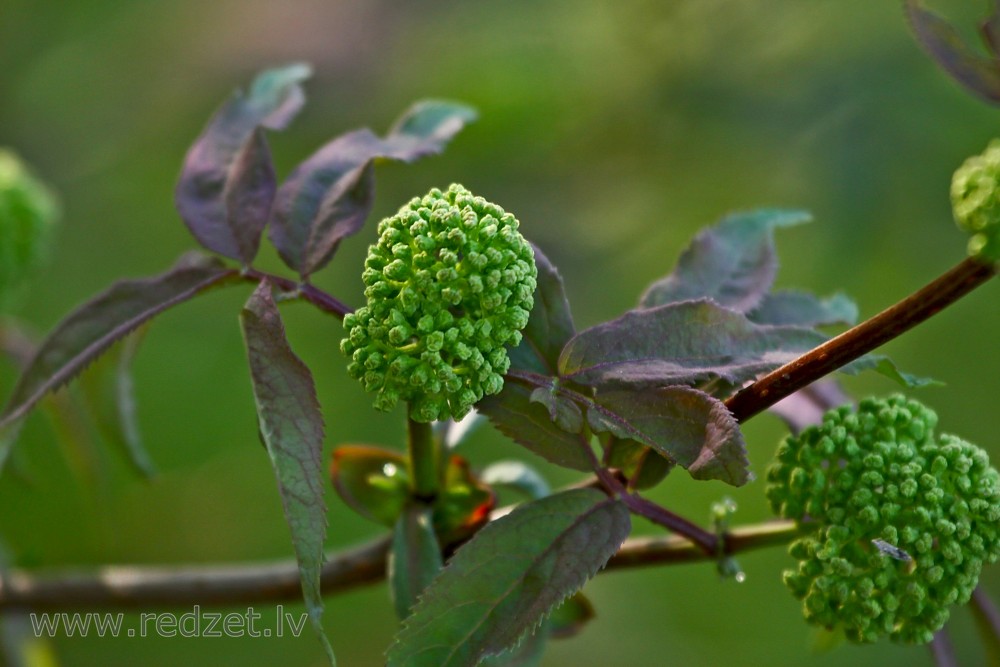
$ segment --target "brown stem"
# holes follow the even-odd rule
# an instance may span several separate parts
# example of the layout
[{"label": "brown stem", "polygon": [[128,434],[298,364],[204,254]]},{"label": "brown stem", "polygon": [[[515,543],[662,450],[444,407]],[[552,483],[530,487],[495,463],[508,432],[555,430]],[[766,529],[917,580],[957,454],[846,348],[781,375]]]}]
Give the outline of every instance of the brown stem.
[{"label": "brown stem", "polygon": [[[91,572],[54,571],[40,574],[13,569],[0,575],[0,611],[100,609],[109,608],[150,608],[187,605],[224,606],[248,602],[295,600],[301,598],[301,586],[297,565],[294,560],[268,564],[164,567],[110,566]],[[385,562],[390,540],[387,536],[353,548],[328,554],[321,576],[321,587],[324,594],[332,594],[382,580],[385,575]],[[714,559],[682,536],[628,539],[605,569],[616,569],[655,564],[675,564]],[[726,535],[727,553],[743,552],[788,542],[799,533],[794,522],[780,521],[737,528]]]},{"label": "brown stem", "polygon": [[931,317],[989,280],[996,274],[997,267],[969,257],[912,295],[754,382],[725,401],[726,405],[737,419],[742,422],[758,414],[787,396],[875,349]]}]

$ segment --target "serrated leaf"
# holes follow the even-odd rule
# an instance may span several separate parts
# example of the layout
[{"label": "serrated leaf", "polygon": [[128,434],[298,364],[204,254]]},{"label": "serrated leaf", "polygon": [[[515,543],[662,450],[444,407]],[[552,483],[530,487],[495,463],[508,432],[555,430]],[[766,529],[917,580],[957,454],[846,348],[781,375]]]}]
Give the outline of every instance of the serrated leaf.
[{"label": "serrated leaf", "polygon": [[477,410],[486,416],[496,428],[516,442],[549,461],[563,467],[584,471],[592,471],[593,465],[589,445],[578,435],[572,434],[560,428],[553,422],[545,408],[530,399],[533,389],[508,380],[499,394],[487,397],[477,404]]},{"label": "serrated leaf", "polygon": [[483,657],[501,653],[538,625],[555,606],[576,591],[608,561],[628,535],[631,526],[629,512],[622,502],[593,489],[574,489],[523,505],[483,528],[472,540],[462,546],[421,598],[387,655],[389,667],[456,667],[477,665]]},{"label": "serrated leaf", "polygon": [[549,631],[549,623],[545,622],[531,634],[523,638],[518,645],[495,656],[487,657],[479,663],[479,667],[539,667],[548,643]]},{"label": "serrated leaf", "polygon": [[737,487],[751,480],[745,443],[737,421],[722,402],[700,391],[682,385],[651,389],[598,391],[594,400],[598,407],[588,411],[594,431],[612,431],[617,437],[625,437],[650,447],[687,470],[695,479],[717,479]]},{"label": "serrated leaf", "polygon": [[389,527],[395,526],[409,498],[409,482],[406,459],[397,452],[376,447],[357,445],[343,445],[333,451],[332,479],[335,490],[344,502],[362,516]]},{"label": "serrated leaf", "polygon": [[104,439],[121,448],[136,471],[147,478],[155,475],[155,467],[143,443],[139,429],[131,368],[132,361],[145,334],[145,326],[115,345],[84,372],[80,378],[82,393],[88,409]]},{"label": "serrated leaf", "polygon": [[806,292],[791,290],[782,290],[765,295],[761,302],[748,314],[748,318],[757,324],[778,325],[790,325],[811,327],[841,324],[852,325],[856,323],[858,318],[858,309],[855,303],[845,295],[838,293],[824,299],[820,299]]},{"label": "serrated leaf", "polygon": [[550,637],[561,639],[577,636],[584,626],[596,616],[592,603],[581,591],[566,599],[560,606],[556,608],[548,619]]},{"label": "serrated leaf", "polygon": [[561,376],[586,385],[649,387],[694,383],[717,378],[733,383],[743,382],[793,359],[827,339],[817,332],[798,327],[756,325],[741,314],[710,301],[690,301],[630,311],[618,319],[590,328],[576,335],[564,348],[559,362]]},{"label": "serrated leaf", "polygon": [[331,258],[342,240],[360,230],[371,209],[374,193],[373,163],[378,158],[410,162],[442,151],[446,143],[467,123],[475,118],[474,110],[458,104],[426,102],[411,107],[384,139],[367,129],[356,130],[336,138],[324,146],[296,168],[278,190],[272,212],[269,236],[285,263],[304,278],[322,268]]},{"label": "serrated leaf", "polygon": [[808,213],[799,211],[762,210],[730,215],[717,224],[702,231],[681,256],[673,273],[651,285],[641,299],[641,307],[649,308],[675,302],[699,299],[711,299],[721,305],[743,312],[753,309],[770,289],[777,269],[777,261],[773,238],[773,229],[801,224],[812,220]]},{"label": "serrated leaf", "polygon": [[[917,41],[934,61],[954,79],[987,102],[1000,103],[1000,62],[996,57],[994,31],[988,27],[985,34],[987,41],[993,48],[993,57],[981,55],[968,46],[954,27],[936,14],[923,8],[917,0],[906,0],[904,4],[905,11]],[[988,22],[987,26],[996,25]]]},{"label": "serrated leaf", "polygon": [[555,267],[537,246],[532,245],[537,269],[537,286],[534,296],[534,303],[527,326],[522,332],[522,339],[519,345],[510,352],[511,369],[555,375],[561,350],[576,331],[561,277]]},{"label": "serrated leaf", "polygon": [[282,322],[272,296],[270,284],[264,279],[241,311],[240,317],[248,358],[260,432],[275,473],[298,564],[304,599],[311,623],[321,642],[332,665],[337,663],[322,626],[323,599],[319,588],[326,528],[326,508],[324,502],[324,483],[321,462],[323,435],[323,423],[311,373],[289,347]]},{"label": "serrated leaf", "polygon": [[541,405],[547,410],[550,418],[560,428],[570,433],[580,433],[582,429],[583,415],[578,405],[556,392],[554,387],[538,387],[533,390],[529,398],[531,402]]},{"label": "serrated leaf", "polygon": [[205,248],[248,265],[256,255],[263,230],[267,223],[277,187],[273,166],[263,129],[283,130],[304,105],[304,94],[300,84],[312,74],[309,66],[300,63],[265,71],[257,76],[247,94],[239,91],[219,110],[187,153],[175,194],[175,202],[182,219],[195,237]]},{"label": "serrated leaf", "polygon": [[61,322],[39,346],[33,359],[18,381],[0,420],[0,429],[25,416],[45,394],[65,384],[116,342],[163,311],[237,275],[235,271],[225,268],[218,260],[195,254],[185,255],[168,273],[146,279],[119,281],[106,291],[79,307]]},{"label": "serrated leaf", "polygon": [[421,594],[443,566],[441,551],[434,529],[431,512],[428,508],[415,505],[409,507],[400,515],[394,528],[392,545],[388,557],[388,577],[394,605],[399,620],[405,619]]},{"label": "serrated leaf", "polygon": [[524,462],[513,460],[505,460],[492,463],[483,470],[480,477],[482,482],[492,487],[503,486],[520,492],[533,500],[550,495],[551,489],[549,485],[539,472]]}]

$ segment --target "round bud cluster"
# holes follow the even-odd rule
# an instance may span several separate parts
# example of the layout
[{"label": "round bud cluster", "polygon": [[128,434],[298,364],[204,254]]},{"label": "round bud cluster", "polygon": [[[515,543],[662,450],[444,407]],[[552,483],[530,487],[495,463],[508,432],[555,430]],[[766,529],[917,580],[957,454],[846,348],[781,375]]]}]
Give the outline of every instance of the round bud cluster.
[{"label": "round bud cluster", "polygon": [[1000,477],[983,450],[952,435],[934,436],[937,414],[916,401],[898,397],[863,400],[855,413],[849,406],[827,412],[821,425],[784,439],[767,473],[767,497],[775,513],[797,521],[809,533],[791,544],[789,552],[799,563],[796,570],[785,571],[785,583],[801,601],[807,622],[831,629],[841,627],[852,642],[873,642],[882,636],[910,643],[927,643],[949,617],[949,605],[966,603],[978,582],[982,565],[997,561],[1000,552]]},{"label": "round bud cluster", "polygon": [[47,188],[34,178],[19,159],[13,153],[0,149],[0,308],[11,295],[12,291],[38,262],[44,249],[48,229],[55,220],[57,209],[54,197]]},{"label": "round bud cluster", "polygon": [[341,350],[352,359],[347,371],[376,395],[375,408],[389,411],[401,400],[410,403],[410,417],[421,422],[463,417],[483,396],[499,393],[510,362],[505,346],[518,344],[532,308],[537,272],[531,247],[518,231],[518,220],[498,206],[474,195],[458,184],[443,192],[435,188],[422,198],[416,198],[378,225],[379,241],[370,247],[363,274],[367,304],[343,320],[348,336],[341,342]]},{"label": "round bud cluster", "polygon": [[969,254],[994,261],[1000,261],[1000,140],[993,140],[982,154],[968,158],[954,174],[951,186],[951,197],[955,219],[959,227],[971,235],[969,243]]}]

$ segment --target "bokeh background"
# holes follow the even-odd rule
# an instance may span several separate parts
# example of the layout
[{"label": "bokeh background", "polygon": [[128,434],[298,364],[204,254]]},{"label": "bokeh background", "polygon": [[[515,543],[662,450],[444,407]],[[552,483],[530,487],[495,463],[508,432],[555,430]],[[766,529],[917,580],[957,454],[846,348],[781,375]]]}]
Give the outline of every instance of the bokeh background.
[{"label": "bokeh background", "polygon": [[[0,0],[0,144],[17,150],[60,193],[65,211],[46,269],[38,273],[18,315],[43,333],[77,304],[121,277],[155,274],[195,244],[173,210],[172,191],[183,154],[218,104],[259,69],[297,59],[314,63],[309,105],[289,131],[269,137],[280,174],[335,134],[366,124],[381,132],[411,101],[423,97],[454,98],[477,106],[482,116],[440,156],[411,166],[380,166],[375,220],[429,188],[457,181],[511,210],[564,274],[578,327],[591,325],[629,309],[646,283],[667,272],[691,235],[729,210],[766,206],[809,208],[816,223],[780,233],[781,285],[852,294],[864,316],[876,313],[960,260],[966,241],[952,225],[947,193],[951,171],[996,134],[1000,111],[975,100],[940,73],[911,40],[898,2],[751,0],[509,0],[501,2],[350,0],[149,0],[142,2]],[[23,567],[94,566],[109,563],[207,563],[283,558],[292,552],[272,474],[260,445],[237,316],[250,286],[212,293],[157,318],[135,365],[141,426],[160,474],[149,482],[134,475],[119,452],[64,437],[41,414],[31,419],[16,453],[17,473],[0,477],[0,533],[13,563]],[[815,637],[779,580],[790,559],[778,548],[741,557],[747,582],[721,581],[710,564],[603,574],[586,587],[599,615],[576,639],[552,643],[543,665],[931,665],[927,649],[888,644],[817,652]],[[1000,285],[991,284],[886,349],[905,370],[948,383],[917,394],[940,411],[942,425],[1000,455],[997,420]],[[299,639],[58,639],[51,645],[59,665],[322,665],[320,646],[307,630]],[[328,427],[327,451],[340,442],[399,444],[402,416],[375,414],[359,385],[347,379],[337,345],[342,330],[336,320],[296,304],[283,310],[294,348],[314,369]],[[343,666],[379,665],[395,625],[386,590],[379,586],[329,598],[324,622]],[[737,490],[675,474],[651,496],[702,522],[711,502],[728,494],[739,502],[738,522],[767,518],[760,481]],[[371,223],[316,281],[349,303],[361,302],[360,263],[375,231]],[[346,510],[331,493],[328,546],[349,545],[380,530]],[[463,452],[477,465],[526,454],[486,426],[473,436]],[[754,468],[760,475],[783,430],[775,418],[764,415],[746,426]],[[951,628],[963,665],[982,662],[968,610],[957,610]],[[932,2],[972,32],[986,2]],[[891,393],[896,387],[876,375],[845,380],[854,395]],[[15,371],[0,364],[0,391],[9,391]],[[264,250],[261,268],[283,270],[272,249]],[[535,458],[554,485],[571,479]],[[988,589],[1000,594],[1000,571],[984,576]],[[636,533],[657,530],[637,520]],[[258,605],[266,621],[274,607]]]}]

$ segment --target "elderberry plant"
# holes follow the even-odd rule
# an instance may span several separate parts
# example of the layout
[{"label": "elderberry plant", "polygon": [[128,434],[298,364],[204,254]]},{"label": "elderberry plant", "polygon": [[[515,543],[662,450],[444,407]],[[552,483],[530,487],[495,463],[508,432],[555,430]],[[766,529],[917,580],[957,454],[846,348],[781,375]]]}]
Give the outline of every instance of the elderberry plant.
[{"label": "elderberry plant", "polygon": [[[808,213],[771,209],[732,214],[698,234],[670,274],[649,286],[635,306],[614,319],[577,331],[559,272],[513,214],[456,184],[416,197],[382,222],[359,275],[367,302],[354,310],[310,281],[363,225],[373,206],[375,165],[384,160],[410,162],[439,152],[476,114],[455,102],[425,101],[411,106],[383,136],[364,128],[335,137],[279,181],[271,161],[267,133],[285,129],[302,107],[309,67],[295,64],[264,72],[220,108],[186,155],[176,191],[176,209],[196,240],[215,256],[190,253],[160,276],[118,282],[70,314],[34,349],[0,417],[0,462],[6,459],[25,417],[46,397],[124,341],[128,345],[155,316],[212,288],[254,285],[240,316],[261,438],[275,475],[296,556],[303,600],[331,665],[337,661],[322,624],[323,595],[340,585],[385,577],[401,626],[385,657],[391,667],[533,664],[551,639],[571,635],[594,614],[580,588],[602,568],[701,559],[715,562],[723,576],[745,577],[732,556],[742,550],[788,541],[797,565],[784,579],[810,623],[843,633],[850,641],[932,642],[955,605],[970,600],[983,567],[1000,557],[1000,478],[984,451],[954,436],[937,435],[934,411],[904,396],[865,400],[854,410],[827,373],[874,370],[912,389],[924,384],[872,350],[994,277],[1000,242],[1000,154],[995,144],[957,170],[951,191],[957,223],[972,235],[969,259],[889,309],[831,339],[826,327],[855,324],[858,309],[848,298],[772,289],[777,269],[774,231],[809,222]],[[325,554],[324,427],[312,373],[288,344],[278,304],[301,300],[342,321],[331,323],[331,340],[340,340],[347,375],[363,384],[382,413],[405,403],[406,446],[343,445],[333,449],[332,484],[343,503],[390,532],[368,551]],[[712,505],[713,526],[707,529],[642,496],[680,467],[693,478],[740,486],[754,480],[741,424],[771,407],[793,427],[767,471],[766,497],[784,522],[748,527],[732,526],[733,503]],[[525,463],[473,463],[451,452],[471,422],[484,416],[503,434],[553,465],[588,474],[573,488],[552,492],[542,475]],[[987,99],[1000,101],[1000,67],[971,60],[947,24],[910,1],[906,8],[920,41],[957,78]],[[0,251],[21,253],[0,268],[0,298],[22,268],[20,231],[44,228],[52,206],[41,188],[23,179],[15,208],[0,201]],[[634,514],[674,532],[675,538],[654,545],[628,539]],[[291,275],[266,273],[253,265],[265,232]],[[31,593],[0,585],[0,608],[32,608]],[[516,488],[526,500],[512,508],[496,508],[496,490]],[[119,382],[117,398],[128,405],[128,383]],[[131,456],[146,456],[132,437]],[[990,34],[1000,22],[1000,10],[987,25]],[[132,346],[118,366],[126,372]]]}]

